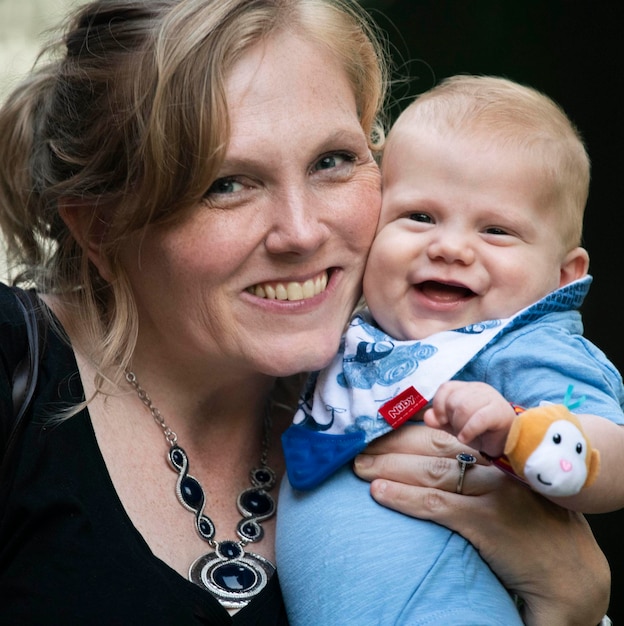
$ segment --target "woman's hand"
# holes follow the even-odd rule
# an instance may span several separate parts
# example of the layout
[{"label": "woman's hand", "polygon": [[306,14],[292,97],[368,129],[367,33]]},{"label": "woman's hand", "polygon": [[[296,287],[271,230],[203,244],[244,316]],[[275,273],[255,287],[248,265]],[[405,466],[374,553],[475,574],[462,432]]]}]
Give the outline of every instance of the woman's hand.
[{"label": "woman's hand", "polygon": [[355,461],[355,471],[361,478],[371,481],[371,495],[381,504],[411,516],[435,521],[459,533],[472,543],[508,589],[523,600],[522,616],[526,624],[533,626],[592,626],[598,624],[608,608],[610,588],[610,573],[608,564],[583,516],[553,504],[482,459],[466,470],[461,494],[456,493],[459,475],[459,464],[455,456],[466,449],[452,435],[421,425],[404,427],[376,441]]}]

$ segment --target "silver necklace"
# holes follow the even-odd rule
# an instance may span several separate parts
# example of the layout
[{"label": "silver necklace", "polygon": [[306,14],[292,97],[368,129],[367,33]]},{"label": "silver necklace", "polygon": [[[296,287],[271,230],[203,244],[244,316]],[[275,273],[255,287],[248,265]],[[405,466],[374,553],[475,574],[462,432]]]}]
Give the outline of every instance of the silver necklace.
[{"label": "silver necklace", "polygon": [[178,474],[175,490],[179,502],[188,510],[195,514],[195,526],[198,533],[210,546],[213,550],[201,556],[190,565],[188,577],[190,581],[210,592],[225,608],[240,609],[265,588],[269,579],[275,571],[275,566],[268,560],[260,555],[245,551],[246,544],[258,542],[264,537],[264,531],[260,523],[274,516],[276,509],[275,502],[269,493],[276,483],[275,472],[267,465],[270,431],[270,412],[265,413],[260,466],[251,470],[250,475],[251,487],[242,491],[237,497],[237,507],[242,516],[237,526],[238,540],[215,541],[215,525],[204,511],[206,500],[205,493],[199,481],[189,474],[189,462],[186,453],[177,443],[177,435],[167,425],[161,413],[138,383],[136,375],[131,371],[126,371],[125,375],[128,383],[133,386],[141,400],[149,410],[154,420],[161,428],[169,446],[168,459],[172,467]]}]

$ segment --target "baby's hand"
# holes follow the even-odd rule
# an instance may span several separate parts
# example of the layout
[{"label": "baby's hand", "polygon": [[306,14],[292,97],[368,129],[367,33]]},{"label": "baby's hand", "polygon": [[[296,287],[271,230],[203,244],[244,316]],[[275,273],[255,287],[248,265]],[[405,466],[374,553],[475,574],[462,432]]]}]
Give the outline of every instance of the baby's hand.
[{"label": "baby's hand", "polygon": [[428,426],[444,430],[456,436],[459,441],[493,457],[497,457],[503,454],[506,438],[515,416],[515,411],[502,395],[489,385],[478,382],[449,381],[440,386],[429,408],[424,412],[424,421]]}]

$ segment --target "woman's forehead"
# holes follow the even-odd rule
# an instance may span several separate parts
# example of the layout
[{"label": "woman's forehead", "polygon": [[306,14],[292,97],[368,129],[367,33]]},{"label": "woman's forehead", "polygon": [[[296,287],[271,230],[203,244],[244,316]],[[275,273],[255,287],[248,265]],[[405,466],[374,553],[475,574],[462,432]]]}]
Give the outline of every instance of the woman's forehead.
[{"label": "woman's forehead", "polygon": [[341,64],[326,48],[296,35],[283,33],[253,47],[234,65],[225,85],[231,129],[231,138],[243,142],[251,135],[265,134],[268,139],[280,133],[279,140],[285,142],[307,130],[319,132],[346,132],[352,128],[361,132],[353,88]]}]

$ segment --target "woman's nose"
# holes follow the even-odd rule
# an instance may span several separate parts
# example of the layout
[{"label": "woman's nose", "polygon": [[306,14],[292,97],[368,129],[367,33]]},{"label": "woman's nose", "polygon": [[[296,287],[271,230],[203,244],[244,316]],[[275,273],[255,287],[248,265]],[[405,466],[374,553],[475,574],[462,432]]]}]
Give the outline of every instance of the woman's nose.
[{"label": "woman's nose", "polygon": [[304,255],[316,251],[327,239],[330,233],[326,220],[326,210],[319,201],[304,192],[294,191],[276,198],[272,216],[271,225],[265,239],[265,247],[272,254],[289,254]]},{"label": "woman's nose", "polygon": [[454,231],[446,230],[438,233],[428,247],[428,254],[430,259],[443,261],[447,263],[460,263],[466,265],[471,264],[475,258],[475,253],[473,243],[467,235]]}]

